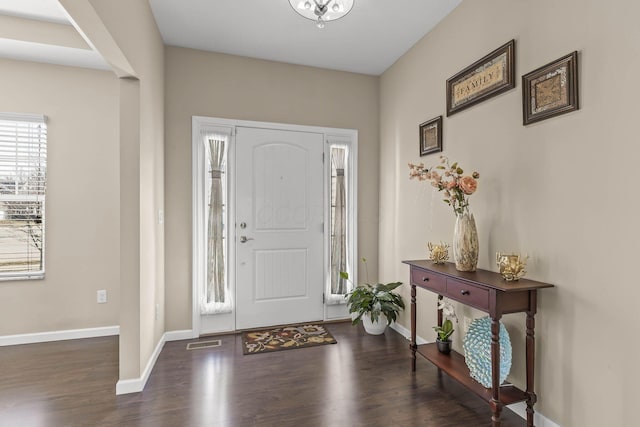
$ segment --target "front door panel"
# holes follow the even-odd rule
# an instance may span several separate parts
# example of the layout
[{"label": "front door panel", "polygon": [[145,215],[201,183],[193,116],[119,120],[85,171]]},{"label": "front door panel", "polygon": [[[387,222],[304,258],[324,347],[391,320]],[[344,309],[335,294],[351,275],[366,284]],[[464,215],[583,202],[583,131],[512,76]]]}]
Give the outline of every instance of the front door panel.
[{"label": "front door panel", "polygon": [[319,320],[324,316],[322,298],[324,278],[323,269],[323,139],[321,134],[302,132],[249,128],[237,128],[236,143],[236,237],[237,329]]}]

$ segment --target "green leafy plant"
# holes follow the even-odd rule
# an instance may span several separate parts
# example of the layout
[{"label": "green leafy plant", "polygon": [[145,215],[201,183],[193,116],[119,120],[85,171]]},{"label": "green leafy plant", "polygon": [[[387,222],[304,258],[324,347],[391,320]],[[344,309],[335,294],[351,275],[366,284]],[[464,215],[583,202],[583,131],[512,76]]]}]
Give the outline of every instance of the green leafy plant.
[{"label": "green leafy plant", "polygon": [[445,321],[444,319],[442,326],[434,326],[433,329],[437,332],[439,341],[447,341],[454,331],[452,322],[450,319],[446,319]]},{"label": "green leafy plant", "polygon": [[[352,319],[352,324],[357,325],[365,314],[369,315],[371,319],[374,323],[380,318],[380,314],[384,314],[387,319],[387,326],[396,320],[398,313],[406,307],[400,294],[392,291],[402,285],[402,282],[392,282],[385,284],[378,283],[375,286],[368,283],[358,285],[351,291],[345,295],[348,305],[349,313],[357,313],[357,316]],[[344,279],[350,281],[348,273],[344,272],[340,272],[340,276]],[[366,258],[361,260],[366,264]]]},{"label": "green leafy plant", "polygon": [[[434,326],[433,329],[437,332],[439,341],[448,341],[453,332],[454,332],[453,323],[449,318],[446,318],[443,322],[441,326]],[[438,302],[438,309],[442,311],[443,316],[454,318],[458,323],[458,319],[455,313],[455,309],[452,303],[447,299],[442,298]]]}]

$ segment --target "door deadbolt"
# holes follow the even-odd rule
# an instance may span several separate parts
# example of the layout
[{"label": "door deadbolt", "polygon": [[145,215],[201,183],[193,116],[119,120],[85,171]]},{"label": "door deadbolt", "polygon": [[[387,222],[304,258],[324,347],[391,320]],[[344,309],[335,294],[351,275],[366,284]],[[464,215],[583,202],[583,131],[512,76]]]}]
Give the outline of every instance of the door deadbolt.
[{"label": "door deadbolt", "polygon": [[245,229],[247,226],[246,222],[241,222],[240,224],[240,228],[243,229]]}]

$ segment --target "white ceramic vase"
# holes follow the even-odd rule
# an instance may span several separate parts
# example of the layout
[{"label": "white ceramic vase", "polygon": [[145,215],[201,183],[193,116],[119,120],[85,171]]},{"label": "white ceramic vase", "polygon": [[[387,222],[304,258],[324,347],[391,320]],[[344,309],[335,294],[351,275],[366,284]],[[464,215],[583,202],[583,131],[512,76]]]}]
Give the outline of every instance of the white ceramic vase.
[{"label": "white ceramic vase", "polygon": [[453,241],[453,251],[455,264],[457,271],[466,271],[471,272],[476,270],[478,259],[479,246],[478,241],[478,236],[475,221],[472,213],[467,209],[461,214],[457,214],[456,218]]}]

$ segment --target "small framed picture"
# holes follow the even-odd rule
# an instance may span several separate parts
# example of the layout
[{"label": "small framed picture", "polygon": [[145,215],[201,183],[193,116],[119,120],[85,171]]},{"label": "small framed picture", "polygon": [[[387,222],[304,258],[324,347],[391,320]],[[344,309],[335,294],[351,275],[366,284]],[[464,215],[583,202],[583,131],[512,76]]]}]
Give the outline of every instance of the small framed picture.
[{"label": "small framed picture", "polygon": [[442,151],[442,116],[438,116],[419,125],[420,143],[420,156]]},{"label": "small framed picture", "polygon": [[523,125],[529,124],[579,109],[578,94],[578,53],[575,51],[567,55],[522,76],[523,98]]}]

